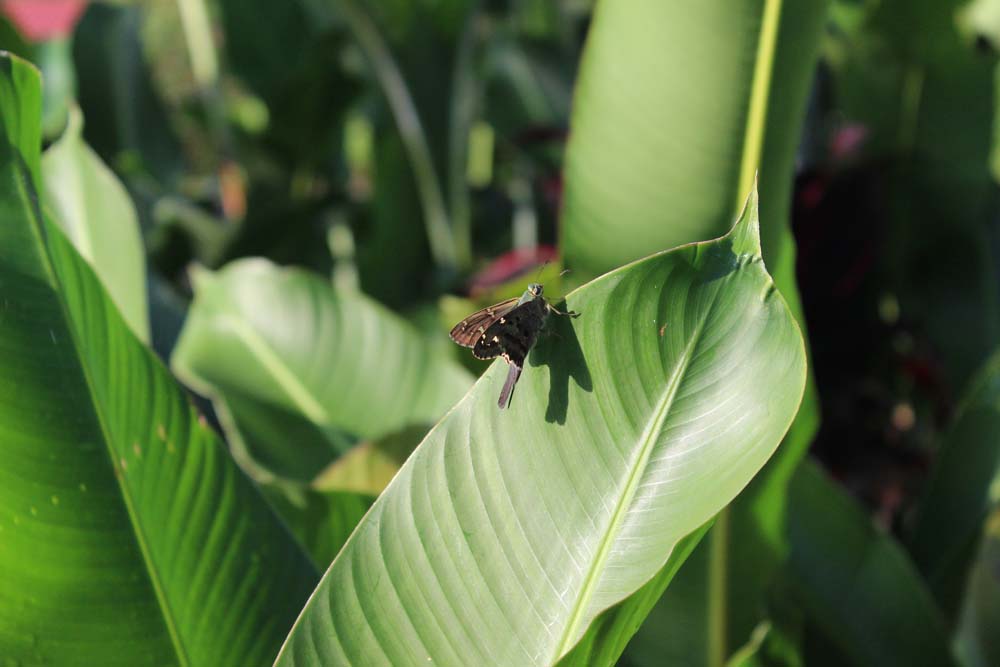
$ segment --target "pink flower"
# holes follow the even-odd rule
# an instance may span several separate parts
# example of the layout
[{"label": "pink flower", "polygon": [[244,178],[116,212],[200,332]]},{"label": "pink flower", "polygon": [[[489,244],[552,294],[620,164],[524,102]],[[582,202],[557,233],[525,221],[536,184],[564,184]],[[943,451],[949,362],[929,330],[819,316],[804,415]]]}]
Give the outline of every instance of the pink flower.
[{"label": "pink flower", "polygon": [[9,18],[27,40],[38,42],[70,35],[87,4],[87,0],[0,0],[0,8]]}]

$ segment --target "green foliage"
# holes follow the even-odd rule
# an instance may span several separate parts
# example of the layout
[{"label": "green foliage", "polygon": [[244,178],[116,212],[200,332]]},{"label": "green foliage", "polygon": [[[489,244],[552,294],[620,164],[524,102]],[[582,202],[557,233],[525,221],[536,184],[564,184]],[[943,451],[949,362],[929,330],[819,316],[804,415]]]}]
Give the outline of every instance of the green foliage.
[{"label": "green foliage", "polygon": [[[0,45],[37,65],[0,54],[0,664],[473,665],[766,667],[997,664],[998,400],[1000,317],[998,203],[997,0],[752,0],[667,3],[650,0],[187,1],[90,3],[78,24],[40,38],[11,2],[0,2]],[[579,319],[551,317],[529,357],[509,411],[495,409],[506,363],[477,360],[445,334],[471,312],[521,292],[531,280]],[[158,357],[195,393],[196,409]]]},{"label": "green foliage", "polygon": [[[497,661],[503,664],[547,664],[564,656],[582,639],[607,606],[621,604],[655,576],[681,540],[709,520],[733,498],[773,452],[796,412],[805,383],[805,355],[798,327],[761,264],[756,196],[751,197],[740,221],[726,237],[655,255],[612,272],[569,294],[566,305],[582,315],[570,324],[564,320],[530,357],[510,411],[497,412],[494,400],[507,370],[502,362],[493,366],[423,441],[342,550],[291,635],[277,664],[422,664],[428,655],[441,664]],[[624,611],[591,631],[613,635],[601,663],[614,661],[630,634],[617,626],[636,627],[626,601]],[[358,567],[378,586],[357,586]]]},{"label": "green foliage", "polygon": [[[816,54],[825,1],[786,4],[776,16],[768,11],[772,3],[703,3],[680,14],[669,3],[605,3],[595,14],[575,95],[571,139],[567,148],[563,248],[567,265],[589,276],[656,250],[719,235],[759,168],[763,201],[761,227],[765,261],[801,323],[802,319],[794,276],[794,254],[789,217],[792,164]],[[695,549],[692,563],[678,575],[698,579],[662,601],[663,617],[684,616],[683,622],[648,624],[649,644],[657,646],[646,664],[657,664],[664,653],[691,663],[693,646],[703,664],[721,665],[729,653],[744,643],[761,618],[765,592],[786,548],[783,537],[784,487],[796,463],[803,456],[816,429],[818,407],[812,389],[779,456],[714,527],[708,542]],[[775,65],[765,77],[756,71],[761,58]],[[684,63],[664,70],[663,63]]]},{"label": "green foliage", "polygon": [[177,137],[161,98],[157,93],[141,39],[143,8],[136,6],[94,3],[85,14],[74,37],[73,52],[77,72],[79,102],[87,119],[85,139],[105,161],[127,171],[131,177],[129,185],[134,188],[136,177],[152,176],[160,183],[174,185],[183,166]]},{"label": "green foliage", "polygon": [[148,342],[150,338],[145,279],[145,255],[135,210],[125,189],[110,170],[82,139],[83,118],[75,107],[69,114],[69,122],[62,136],[43,155],[41,166],[46,187],[43,200],[81,256],[89,262],[132,330],[142,341]]},{"label": "green foliage", "polygon": [[247,259],[232,263],[217,274],[200,272],[195,279],[195,299],[170,363],[179,377],[203,394],[213,396],[226,413],[230,439],[238,438],[251,457],[281,476],[308,480],[336,455],[344,452],[355,437],[378,438],[412,424],[433,423],[467,391],[472,377],[399,317],[359,293],[337,293],[328,282],[305,272],[278,268],[262,259]]},{"label": "green foliage", "polygon": [[40,82],[37,72],[23,60],[0,56],[0,231],[0,283],[4,284],[2,366],[6,380],[0,392],[0,418],[3,446],[0,566],[5,584],[0,595],[0,644],[4,658],[16,663],[78,665],[199,664],[230,665],[264,664],[272,657],[316,578],[315,571],[251,483],[244,477],[162,365],[128,327],[93,272],[57,226],[41,214],[38,205]]},{"label": "green foliage", "polygon": [[884,230],[870,230],[886,236],[886,283],[899,299],[902,315],[921,320],[932,343],[944,350],[946,375],[960,388],[991,352],[1000,335],[996,262],[989,254],[990,234],[986,221],[994,192],[988,165],[994,113],[991,94],[994,87],[995,60],[976,50],[960,33],[955,19],[965,0],[929,2],[892,1],[866,4],[855,28],[846,26],[829,48],[834,51],[832,85],[850,118],[865,125],[870,135],[868,151],[885,167],[878,184],[885,188]]},{"label": "green foliage", "polygon": [[[762,201],[772,203],[762,208],[762,237],[766,263],[777,266],[792,249],[786,240],[792,163],[825,3],[821,0],[788,6],[776,21],[757,3],[701,3],[682,14],[666,3],[607,3],[597,10],[574,99],[573,134],[567,152],[564,250],[568,265],[591,276],[657,250],[720,235],[740,206],[757,169],[761,172]],[[769,54],[776,64],[770,80],[755,78],[755,56]],[[767,99],[764,110],[752,105],[755,94]],[[764,31],[763,22],[771,22],[771,32]],[[682,66],[664,68],[662,63],[676,63]]]},{"label": "green foliage", "polygon": [[945,610],[950,613],[956,610],[964,590],[970,562],[976,553],[983,525],[988,512],[997,502],[996,481],[1000,475],[1000,352],[996,352],[972,381],[959,412],[944,439],[936,465],[927,487],[909,545],[913,558],[927,578]]},{"label": "green foliage", "polygon": [[947,666],[957,664],[951,654],[945,624],[919,574],[895,540],[876,529],[856,504],[807,461],[799,467],[790,487],[789,533],[792,544],[788,575],[794,583],[795,593],[821,632],[853,665]]}]

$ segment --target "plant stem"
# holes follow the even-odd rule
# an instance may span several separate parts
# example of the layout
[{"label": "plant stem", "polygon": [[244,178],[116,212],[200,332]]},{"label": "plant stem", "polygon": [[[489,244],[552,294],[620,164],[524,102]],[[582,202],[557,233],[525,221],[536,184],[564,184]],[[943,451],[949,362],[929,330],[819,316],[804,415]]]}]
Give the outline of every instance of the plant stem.
[{"label": "plant stem", "polygon": [[[761,159],[766,130],[768,103],[783,0],[765,0],[758,42],[744,138],[744,143],[734,210],[739,211],[756,181]],[[728,651],[728,587],[730,511],[727,507],[720,512],[710,533],[710,551],[708,593],[708,667],[725,667]]]},{"label": "plant stem", "polygon": [[341,0],[340,8],[358,43],[371,65],[386,97],[411,164],[419,193],[431,253],[435,262],[442,268],[455,269],[458,265],[455,239],[447,215],[439,179],[435,169],[427,139],[411,95],[395,61],[373,22],[363,9],[353,0]]},{"label": "plant stem", "polygon": [[759,37],[746,125],[744,143],[735,206],[738,212],[755,181],[760,164],[766,127],[768,102],[781,13],[782,0],[765,0]]},{"label": "plant stem", "polygon": [[730,515],[728,506],[717,515],[715,523],[709,533],[709,563],[707,619],[707,667],[724,667],[728,652],[728,562]]},{"label": "plant stem", "polygon": [[478,106],[479,92],[474,64],[474,53],[478,40],[478,22],[482,2],[474,0],[469,7],[458,46],[453,74],[449,124],[449,198],[451,219],[457,259],[460,268],[467,268],[471,263],[471,208],[467,178],[467,171],[469,155],[469,137]]}]

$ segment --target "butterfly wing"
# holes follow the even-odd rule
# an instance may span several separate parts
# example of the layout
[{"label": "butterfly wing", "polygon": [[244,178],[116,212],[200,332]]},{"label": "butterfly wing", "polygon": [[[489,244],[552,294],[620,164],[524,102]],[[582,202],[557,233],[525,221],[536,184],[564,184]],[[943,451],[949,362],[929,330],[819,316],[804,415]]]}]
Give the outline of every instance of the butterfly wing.
[{"label": "butterfly wing", "polygon": [[[465,347],[474,348],[491,326],[502,317],[514,309],[518,302],[518,298],[512,298],[483,309],[474,313],[460,322],[451,330],[450,335],[453,341]],[[481,358],[493,358],[500,352],[489,357]]]},{"label": "butterfly wing", "polygon": [[473,347],[473,355],[480,359],[491,359],[503,354],[508,363],[521,367],[528,352],[536,340],[546,313],[544,303],[540,298],[522,304],[497,317],[483,332]]},{"label": "butterfly wing", "polygon": [[511,313],[508,313],[503,316],[497,317],[475,341],[472,347],[474,356],[478,359],[483,360],[492,359],[502,354],[505,348],[505,333],[507,318]]}]

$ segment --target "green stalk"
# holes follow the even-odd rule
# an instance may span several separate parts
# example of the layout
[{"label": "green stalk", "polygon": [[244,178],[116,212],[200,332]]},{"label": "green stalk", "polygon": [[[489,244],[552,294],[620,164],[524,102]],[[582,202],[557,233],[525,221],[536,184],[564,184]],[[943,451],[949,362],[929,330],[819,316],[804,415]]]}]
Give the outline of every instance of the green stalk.
[{"label": "green stalk", "polygon": [[746,124],[744,144],[734,210],[738,212],[753,185],[760,164],[766,127],[767,111],[781,12],[782,0],[765,0],[761,27],[753,76],[753,81]]},{"label": "green stalk", "polygon": [[[734,211],[739,211],[757,178],[766,130],[768,105],[783,0],[765,0],[758,43],[744,137],[744,142]],[[709,537],[710,541],[708,599],[708,667],[724,667],[728,656],[728,592],[730,511],[728,507],[720,511]]]},{"label": "green stalk", "polygon": [[400,71],[388,48],[371,19],[354,0],[342,0],[339,6],[357,41],[370,63],[386,97],[411,164],[418,189],[431,252],[435,262],[441,267],[449,269],[458,268],[456,244],[448,218],[439,179],[435,170],[427,138],[412,98]]},{"label": "green stalk", "polygon": [[729,509],[725,508],[718,514],[714,524],[708,535],[709,543],[708,601],[707,646],[707,667],[725,667],[728,651],[728,599],[728,566],[730,520]]},{"label": "green stalk", "polygon": [[469,7],[458,46],[452,80],[449,126],[449,199],[451,219],[458,265],[466,269],[471,263],[471,207],[467,177],[469,153],[469,137],[477,110],[480,93],[474,65],[474,53],[477,42],[478,21],[481,11],[481,2],[474,0]]}]

